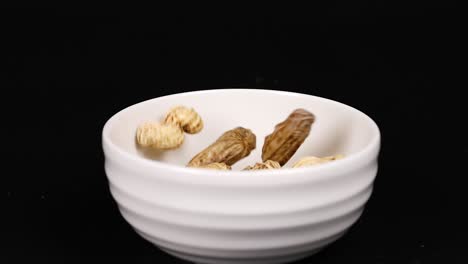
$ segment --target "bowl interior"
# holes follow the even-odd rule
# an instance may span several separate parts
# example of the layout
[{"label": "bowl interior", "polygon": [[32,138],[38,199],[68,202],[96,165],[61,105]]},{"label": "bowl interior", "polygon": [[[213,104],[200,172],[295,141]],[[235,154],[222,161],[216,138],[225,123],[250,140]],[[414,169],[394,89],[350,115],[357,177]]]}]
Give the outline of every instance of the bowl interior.
[{"label": "bowl interior", "polygon": [[[185,166],[192,157],[216,140],[221,134],[230,129],[240,126],[251,129],[257,138],[257,145],[255,150],[247,157],[234,164],[233,169],[240,169],[260,161],[265,136],[273,132],[275,125],[285,119],[294,109],[303,108],[315,114],[316,120],[312,126],[311,133],[285,167],[289,167],[302,157],[310,155],[319,156],[342,154],[349,156],[365,148],[378,135],[378,131],[372,120],[364,114],[353,108],[337,102],[314,96],[286,92],[262,90],[241,89],[225,89],[194,92],[171,95],[150,100],[137,104],[125,109],[114,116],[107,124],[108,128],[104,132],[111,142],[128,153],[150,159],[181,166]],[[200,133],[192,135],[186,134],[184,143],[179,149],[166,151],[157,151],[139,148],[135,141],[135,131],[139,124],[145,121],[157,121],[162,120],[169,109],[177,104],[192,107],[202,116],[204,123],[204,128]]]}]

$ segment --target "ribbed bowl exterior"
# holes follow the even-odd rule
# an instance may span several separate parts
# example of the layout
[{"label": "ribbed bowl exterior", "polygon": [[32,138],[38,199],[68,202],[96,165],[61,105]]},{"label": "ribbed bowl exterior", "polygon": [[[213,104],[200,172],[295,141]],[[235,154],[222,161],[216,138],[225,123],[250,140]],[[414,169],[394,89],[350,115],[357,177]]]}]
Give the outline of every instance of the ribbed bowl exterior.
[{"label": "ribbed bowl exterior", "polygon": [[[371,158],[348,170],[342,170],[319,180],[303,181],[280,185],[272,184],[239,185],[191,183],[181,181],[176,177],[158,177],[174,173],[170,169],[152,172],[140,166],[133,166],[117,155],[111,154],[104,145],[106,155],[105,170],[108,177],[111,192],[123,216],[138,234],[168,253],[187,260],[198,263],[287,263],[311,255],[340,237],[359,218],[372,191],[372,185],[377,172],[377,150],[369,154]],[[300,172],[307,173],[307,169]]]},{"label": "ribbed bowl exterior", "polygon": [[[103,128],[102,144],[105,158],[105,168],[111,193],[117,204],[122,215],[138,234],[164,251],[177,257],[197,263],[228,264],[264,264],[287,263],[313,254],[341,237],[361,215],[371,194],[378,167],[377,159],[380,148],[380,132],[374,121],[358,110],[335,101],[310,95],[279,91],[251,89],[219,89],[184,93],[152,99],[129,107],[111,117]],[[228,171],[188,168],[181,165],[201,149],[202,143],[236,125],[245,125],[257,133],[257,149],[238,163],[260,160],[262,140],[270,131],[272,122],[290,111],[292,107],[300,107],[311,110],[318,117],[313,127],[313,134],[295,154],[296,158],[308,155],[345,154],[345,158],[317,166],[293,169],[289,166],[274,170],[240,171],[240,167],[246,164],[235,164],[238,168]],[[191,105],[204,116],[207,125],[203,134],[186,140],[181,148],[173,152],[165,152],[168,156],[148,159],[139,151],[132,139],[134,130],[140,122],[157,117],[156,113],[160,113],[172,105]],[[237,116],[235,122],[225,117]],[[224,112],[218,111],[222,105]]]}]

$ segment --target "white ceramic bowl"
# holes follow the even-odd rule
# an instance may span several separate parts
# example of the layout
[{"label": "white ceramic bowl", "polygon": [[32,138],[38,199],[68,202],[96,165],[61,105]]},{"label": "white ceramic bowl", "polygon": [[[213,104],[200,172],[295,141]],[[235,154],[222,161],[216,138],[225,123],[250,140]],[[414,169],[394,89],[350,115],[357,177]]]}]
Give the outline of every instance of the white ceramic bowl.
[{"label": "white ceramic bowl", "polygon": [[[123,216],[138,234],[168,253],[183,259],[198,263],[228,264],[241,263],[286,263],[311,255],[342,236],[360,216],[371,194],[373,182],[377,172],[377,158],[380,147],[380,135],[378,127],[368,116],[353,108],[338,102],[309,95],[279,91],[248,89],[221,89],[174,94],[142,102],[124,109],[108,120],[103,129],[103,148],[105,155],[105,170],[108,177],[111,192]],[[183,146],[177,150],[162,152],[143,151],[137,148],[135,142],[135,130],[140,123],[147,120],[160,120],[173,105],[184,105],[194,107],[203,118],[205,127],[199,134],[187,135]],[[309,136],[285,167],[278,170],[240,171],[243,167],[260,161],[264,137],[273,131],[274,125],[283,120],[296,108],[304,108],[315,114],[316,118]],[[211,143],[224,132],[238,126],[250,128],[257,135],[257,147],[250,155],[234,165],[232,171],[221,171],[183,167],[194,155]],[[290,169],[291,164],[306,155],[323,156],[343,153],[346,158],[313,167]]]}]

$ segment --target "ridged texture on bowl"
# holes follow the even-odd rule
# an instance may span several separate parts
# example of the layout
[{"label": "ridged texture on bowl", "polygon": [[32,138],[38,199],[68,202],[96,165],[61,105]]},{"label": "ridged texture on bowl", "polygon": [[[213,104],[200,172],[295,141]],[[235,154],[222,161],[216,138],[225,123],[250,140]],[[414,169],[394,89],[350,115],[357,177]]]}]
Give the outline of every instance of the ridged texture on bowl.
[{"label": "ridged texture on bowl", "polygon": [[[126,163],[108,155],[105,166],[112,194],[118,204],[123,216],[141,236],[155,244],[168,253],[198,263],[283,263],[295,260],[314,253],[340,237],[361,215],[365,203],[371,195],[373,181],[377,171],[377,163],[374,159],[351,171],[344,171],[339,175],[314,181],[283,185],[257,185],[248,187],[242,186],[191,184],[168,180],[168,177],[157,177],[152,173],[122,165]],[[159,171],[163,174],[171,172]]]},{"label": "ridged texture on bowl", "polygon": [[[132,106],[118,113],[107,122],[103,130],[103,148],[105,156],[105,167],[111,191],[123,216],[140,235],[170,254],[198,263],[229,264],[242,263],[269,264],[289,262],[313,254],[342,236],[360,216],[372,190],[372,185],[377,172],[377,157],[380,146],[380,135],[377,125],[362,112],[334,101],[312,96],[285,92],[249,89],[224,89],[192,92],[158,98]],[[344,153],[345,158],[317,166],[292,169],[287,163],[283,169],[246,171],[240,169],[259,161],[264,137],[272,132],[272,122],[283,120],[294,108],[309,109],[317,118],[310,135],[295,154],[295,160],[305,156],[325,156]],[[161,155],[149,156],[135,148],[134,135],[137,125],[147,119],[157,118],[154,114],[166,111],[172,105],[191,105],[206,119],[204,131],[186,138],[180,149],[165,152]],[[256,133],[258,141],[256,149],[247,157],[235,164],[232,171],[223,171],[188,168],[182,166],[210,142],[224,132],[240,125],[247,127]]]}]

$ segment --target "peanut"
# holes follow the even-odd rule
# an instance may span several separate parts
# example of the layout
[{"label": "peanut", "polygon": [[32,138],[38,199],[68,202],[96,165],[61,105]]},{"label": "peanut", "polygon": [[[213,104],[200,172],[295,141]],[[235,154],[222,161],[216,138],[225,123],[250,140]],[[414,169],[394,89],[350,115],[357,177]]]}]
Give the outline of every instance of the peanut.
[{"label": "peanut", "polygon": [[137,128],[136,135],[137,142],[140,146],[145,147],[150,147],[158,149],[173,149],[179,147],[183,143],[184,139],[184,134],[180,127],[176,126],[172,124],[163,124],[156,122],[146,122],[141,125]]},{"label": "peanut", "polygon": [[293,168],[303,167],[307,166],[311,166],[325,163],[339,159],[343,158],[344,156],[340,154],[336,155],[323,157],[320,158],[320,157],[311,156],[305,157],[301,159],[293,165]]},{"label": "peanut", "polygon": [[278,162],[270,160],[268,160],[262,163],[256,163],[256,164],[252,166],[248,166],[242,170],[255,170],[270,169],[274,169],[281,168],[281,166]]},{"label": "peanut", "polygon": [[203,123],[201,118],[195,110],[182,106],[178,106],[171,109],[167,114],[163,123],[153,122],[147,122],[141,125],[137,128],[136,137],[137,142],[140,146],[166,150],[167,149],[174,149],[180,147],[184,140],[184,131],[192,134],[197,133],[203,129]]},{"label": "peanut", "polygon": [[262,150],[262,161],[270,160],[277,161],[282,166],[291,158],[310,133],[311,127],[315,120],[315,116],[311,113],[303,109],[297,109],[291,113],[286,120],[276,125],[274,132],[267,136]]},{"label": "peanut", "polygon": [[203,122],[200,116],[193,108],[189,108],[182,106],[176,106],[169,111],[166,116],[164,121],[166,124],[170,123],[175,124],[181,127],[186,133],[193,134],[200,132],[203,128]]},{"label": "peanut", "polygon": [[214,163],[212,163],[201,166],[198,167],[200,168],[204,168],[220,170],[230,170],[232,169],[231,166],[228,165],[224,163],[220,163],[216,162]]},{"label": "peanut", "polygon": [[242,127],[238,127],[224,133],[213,143],[191,159],[187,166],[192,167],[198,167],[213,163],[224,163],[230,166],[236,162],[250,154],[250,153],[256,146],[256,136],[248,129]]}]

